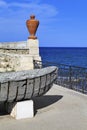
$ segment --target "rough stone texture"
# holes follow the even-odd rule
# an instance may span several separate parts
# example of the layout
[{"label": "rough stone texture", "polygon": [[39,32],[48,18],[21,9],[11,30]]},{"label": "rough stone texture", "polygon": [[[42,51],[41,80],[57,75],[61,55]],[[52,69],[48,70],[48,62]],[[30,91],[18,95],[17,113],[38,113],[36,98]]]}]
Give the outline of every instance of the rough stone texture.
[{"label": "rough stone texture", "polygon": [[0,42],[0,48],[17,48],[15,49],[19,48],[23,48],[22,49],[27,47],[27,41],[22,41],[18,42]]},{"label": "rough stone texture", "polygon": [[[52,80],[51,76],[48,83],[46,76],[47,78],[50,74],[54,73],[55,76],[57,72],[57,67],[53,66],[54,67],[47,67],[42,69],[30,70],[25,71],[13,72],[1,73],[0,76],[0,101],[5,101],[9,102],[18,101],[26,99],[29,99],[35,96],[39,96],[43,94],[47,91],[48,91],[51,86],[52,85],[54,81],[57,77],[56,76],[54,80],[54,76],[52,81],[51,78]],[[47,87],[46,85],[47,82]]]},{"label": "rough stone texture", "polygon": [[37,38],[36,40],[28,39],[27,42],[27,47],[29,47],[29,56],[30,54],[33,58],[33,60],[41,61],[41,57],[39,55],[39,40]]},{"label": "rough stone texture", "polygon": [[18,81],[23,80],[28,78],[32,78],[30,79],[41,76],[48,74],[46,75],[51,75],[49,74],[53,72],[53,74],[54,72],[56,76],[56,73],[57,67],[53,66],[50,67],[48,67],[40,69],[28,70],[14,72],[10,72],[0,73],[0,82],[2,83],[10,81]]},{"label": "rough stone texture", "polygon": [[44,88],[46,86],[47,78],[46,80],[46,75],[45,75],[41,77],[41,88]]},{"label": "rough stone texture", "polygon": [[17,65],[15,69],[16,69],[16,71],[26,70],[33,69],[34,68],[33,59],[30,55],[21,55],[18,57],[19,65]]},{"label": "rough stone texture", "polygon": [[0,88],[0,99],[2,102],[7,100],[8,96],[8,82],[4,82],[6,83],[1,83]]},{"label": "rough stone texture", "polygon": [[30,55],[26,55],[12,54],[3,53],[1,54],[0,55],[0,72],[13,71],[27,70],[32,69],[34,68],[33,64],[33,60],[31,56]]},{"label": "rough stone texture", "polygon": [[[41,62],[41,57],[39,55],[39,49],[38,44],[39,44],[38,40],[31,40],[30,38],[30,40],[22,42],[18,42],[4,43],[0,43],[0,72],[12,71],[16,71],[25,70],[34,69],[33,59],[34,60],[40,60]],[[29,46],[28,44],[29,41]]]},{"label": "rough stone texture", "polygon": [[38,78],[35,78],[34,85],[34,96],[38,96],[37,95],[39,91],[40,85],[40,77],[36,77]]},{"label": "rough stone texture", "polygon": [[8,53],[21,54],[29,54],[29,49],[27,48],[23,49],[19,49],[13,48],[15,49],[11,48],[0,48],[0,53]]},{"label": "rough stone texture", "polygon": [[47,74],[47,80],[46,84],[47,86],[50,82],[50,74]]},{"label": "rough stone texture", "polygon": [[30,99],[30,97],[32,97],[34,89],[34,79],[27,79],[27,87],[25,93],[25,99]]},{"label": "rough stone texture", "polygon": [[17,93],[17,86],[18,88],[17,84],[18,86],[17,82],[11,81],[13,82],[9,82],[9,90],[7,91],[9,91],[8,95],[8,99],[6,100],[8,100],[11,101],[9,100],[14,101],[15,98]]},{"label": "rough stone texture", "polygon": [[26,85],[27,85],[26,80],[22,80],[24,81],[19,82],[21,81],[17,82],[14,83],[17,83],[18,92],[16,93],[18,94],[16,100],[19,101],[17,100],[22,100],[23,96],[24,97]]}]

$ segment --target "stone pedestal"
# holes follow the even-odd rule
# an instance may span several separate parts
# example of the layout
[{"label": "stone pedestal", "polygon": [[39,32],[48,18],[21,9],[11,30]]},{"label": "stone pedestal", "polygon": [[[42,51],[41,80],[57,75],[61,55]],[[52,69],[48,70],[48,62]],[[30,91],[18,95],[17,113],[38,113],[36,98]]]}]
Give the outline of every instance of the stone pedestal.
[{"label": "stone pedestal", "polygon": [[34,116],[34,108],[33,101],[31,100],[27,100],[29,101],[24,101],[13,103],[8,103],[6,109],[9,114],[10,112],[10,114],[13,118],[18,119],[31,118]]},{"label": "stone pedestal", "polygon": [[39,55],[39,40],[37,39],[28,39],[27,42],[27,47],[29,47],[29,56],[30,54],[33,58],[33,60],[37,60],[41,61],[41,57]]}]

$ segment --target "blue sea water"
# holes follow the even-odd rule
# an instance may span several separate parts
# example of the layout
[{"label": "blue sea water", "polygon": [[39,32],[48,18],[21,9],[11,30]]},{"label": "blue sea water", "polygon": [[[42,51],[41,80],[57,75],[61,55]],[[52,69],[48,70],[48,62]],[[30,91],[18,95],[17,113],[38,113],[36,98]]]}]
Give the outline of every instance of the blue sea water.
[{"label": "blue sea water", "polygon": [[64,47],[66,48],[62,47],[40,47],[40,54],[42,58],[43,61],[47,61],[59,63],[63,64],[72,65],[76,66],[85,67],[87,68],[87,48],[73,48],[75,47],[71,48],[67,47],[68,48]]}]

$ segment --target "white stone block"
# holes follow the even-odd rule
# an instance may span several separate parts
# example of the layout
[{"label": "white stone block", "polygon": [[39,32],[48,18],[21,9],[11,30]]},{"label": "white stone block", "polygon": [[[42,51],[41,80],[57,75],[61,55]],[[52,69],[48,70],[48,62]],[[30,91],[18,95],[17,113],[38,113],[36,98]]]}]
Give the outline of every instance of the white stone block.
[{"label": "white stone block", "polygon": [[32,40],[34,39],[28,39],[27,41],[27,45],[29,48],[29,54],[32,55],[39,55],[39,40],[38,39]]},{"label": "white stone block", "polygon": [[[34,112],[33,101],[31,100],[27,101],[25,101],[17,102],[12,109],[11,113],[10,114],[11,116],[17,119],[31,118],[34,116]],[[11,109],[11,108],[10,107],[10,109]]]},{"label": "white stone block", "polygon": [[38,39],[32,40],[34,39],[28,39],[27,42],[27,46],[30,48],[34,48],[32,47],[36,48],[39,48],[39,40]]}]

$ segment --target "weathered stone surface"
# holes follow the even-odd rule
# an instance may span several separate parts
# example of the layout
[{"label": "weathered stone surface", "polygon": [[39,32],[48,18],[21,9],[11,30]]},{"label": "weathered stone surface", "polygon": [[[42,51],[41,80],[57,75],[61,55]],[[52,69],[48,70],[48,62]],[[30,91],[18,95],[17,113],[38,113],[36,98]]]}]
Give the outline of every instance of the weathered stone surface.
[{"label": "weathered stone surface", "polygon": [[1,73],[0,76],[0,81],[1,83],[9,81],[16,81],[25,79],[29,78],[33,78],[41,76],[48,74],[49,74],[54,71],[56,71],[57,67],[53,66],[49,67],[47,67],[42,69],[28,70],[13,72],[9,72]]},{"label": "weathered stone surface", "polygon": [[34,86],[34,96],[37,96],[39,92],[40,86],[40,77],[36,77],[34,83],[35,81]]},{"label": "weathered stone surface", "polygon": [[5,68],[1,67],[0,70],[0,72],[6,72],[7,70],[7,68]]},{"label": "weathered stone surface", "polygon": [[8,85],[9,89],[8,100],[11,101],[9,100],[14,101],[15,100],[17,93],[17,82],[12,81],[10,82],[9,83],[9,87]]},{"label": "weathered stone surface", "polygon": [[25,48],[21,49],[22,48],[0,48],[0,53],[7,53],[20,54],[29,54],[29,48]]},{"label": "weathered stone surface", "polygon": [[28,55],[20,55],[20,57],[18,57],[19,65],[16,66],[16,71],[20,71],[24,69],[25,70],[33,69],[34,68],[33,61],[32,57]]},{"label": "weathered stone surface", "polygon": [[10,48],[21,48],[19,47],[24,48],[28,47],[27,46],[27,41],[21,41],[17,42],[0,42],[0,48],[7,48],[5,47]]},{"label": "weathered stone surface", "polygon": [[50,74],[47,74],[47,80],[46,85],[49,85],[51,81],[51,77]]},{"label": "weathered stone surface", "polygon": [[15,72],[11,72],[1,73],[0,76],[0,85],[1,83],[0,89],[1,87],[0,92],[0,98],[1,96],[0,101],[2,101],[13,102],[14,100],[18,101],[20,100],[29,99],[34,96],[38,96],[43,94],[47,91],[48,91],[50,87],[51,87],[54,80],[55,80],[54,77],[50,81],[50,74],[54,73],[54,76],[57,72],[57,67],[53,66],[54,67],[48,67],[41,69],[31,70]]},{"label": "weathered stone surface", "polygon": [[6,101],[7,100],[8,90],[8,82],[4,82],[6,83],[1,83],[0,86],[0,101]]},{"label": "weathered stone surface", "polygon": [[16,99],[17,101],[22,99],[24,96],[26,85],[26,78],[25,80],[16,82],[17,84],[18,91],[16,97],[17,95]]},{"label": "weathered stone surface", "polygon": [[27,70],[32,69],[34,68],[33,64],[33,60],[32,56],[28,55],[25,55],[21,54],[23,55],[17,54],[7,54],[3,53],[1,54],[0,55],[0,62],[1,60],[0,65],[0,72],[13,71]]},{"label": "weathered stone surface", "polygon": [[54,80],[55,73],[51,73],[50,76],[51,74],[51,82],[55,81]]},{"label": "weathered stone surface", "polygon": [[33,39],[29,39],[28,41],[27,39],[27,45],[29,48],[29,54],[35,56],[33,55],[38,55],[39,57],[39,43],[38,39],[34,40]]},{"label": "weathered stone surface", "polygon": [[34,60],[38,60],[41,61],[41,57],[39,55],[39,43],[37,39],[35,40],[33,40],[29,39],[31,40],[21,42],[16,42],[4,43],[0,43],[0,72],[17,71],[25,70],[34,69],[34,65],[33,62]]},{"label": "weathered stone surface", "polygon": [[39,95],[41,95],[45,92],[44,88],[40,88]]},{"label": "weathered stone surface", "polygon": [[34,79],[27,79],[27,86],[25,95],[25,99],[27,99],[31,98],[34,92]]},{"label": "weathered stone surface", "polygon": [[46,79],[46,75],[45,75],[41,77],[41,88],[44,88],[46,85],[47,80]]}]

